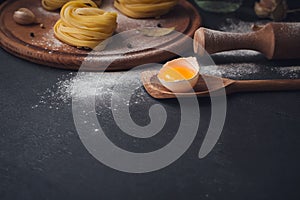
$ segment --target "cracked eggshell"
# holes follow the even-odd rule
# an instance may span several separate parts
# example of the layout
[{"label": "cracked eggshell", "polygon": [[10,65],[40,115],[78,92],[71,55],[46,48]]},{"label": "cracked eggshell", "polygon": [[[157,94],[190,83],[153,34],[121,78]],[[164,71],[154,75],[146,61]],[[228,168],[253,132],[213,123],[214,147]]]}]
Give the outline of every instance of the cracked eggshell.
[{"label": "cracked eggshell", "polygon": [[[180,58],[170,61],[163,65],[163,66],[158,75],[158,78],[162,85],[171,91],[175,93],[182,93],[190,91],[194,88],[198,81],[200,74],[199,75],[200,68],[198,63],[196,57],[188,57],[186,58]],[[180,66],[185,67],[189,70],[194,74],[191,78],[187,79],[181,78],[183,79],[170,81],[168,80],[164,80],[160,75],[161,72],[162,74],[163,69],[167,67],[171,68],[176,66]]]}]

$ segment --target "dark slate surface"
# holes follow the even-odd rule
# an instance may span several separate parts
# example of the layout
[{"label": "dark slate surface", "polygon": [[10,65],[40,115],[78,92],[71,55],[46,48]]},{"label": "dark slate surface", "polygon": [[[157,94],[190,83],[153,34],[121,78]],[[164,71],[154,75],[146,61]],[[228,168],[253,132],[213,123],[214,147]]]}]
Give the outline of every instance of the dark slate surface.
[{"label": "dark slate surface", "polygon": [[[187,152],[176,162],[164,169],[149,174],[129,174],[116,171],[105,166],[93,158],[83,146],[76,132],[69,103],[64,104],[58,109],[49,109],[50,103],[40,106],[36,109],[31,108],[41,100],[39,94],[56,84],[57,80],[70,72],[37,65],[14,57],[1,49],[0,54],[0,113],[0,137],[0,199],[140,199],[229,199],[233,200],[246,199],[281,199],[298,200],[300,196],[299,188],[300,184],[300,132],[300,92],[253,93],[237,94],[228,97],[228,111],[225,125],[221,138],[209,156],[201,160],[197,158],[199,149],[209,122],[210,112],[210,104],[209,99],[198,99],[201,111],[201,122],[197,137]],[[250,75],[245,74],[236,78],[268,79],[275,78],[290,78],[291,73],[284,76],[275,72],[271,68],[300,65],[300,61],[268,61],[259,55],[251,59],[243,57],[235,62],[255,63],[265,69],[258,73]],[[169,111],[174,114],[169,117],[170,122],[161,134],[163,140],[170,139],[169,133],[173,131],[179,115],[177,102],[173,100],[162,101]],[[131,109],[140,123],[145,124],[149,122],[144,110],[155,102],[148,96],[145,102]],[[220,23],[225,21],[224,17],[207,13],[203,13],[205,25],[213,29]],[[241,9],[238,13],[232,15],[251,20],[257,20],[249,9]],[[230,64],[232,59],[222,56],[214,56],[217,63],[234,69],[235,65]],[[118,132],[113,122],[104,124],[104,129],[110,130],[109,135]],[[121,141],[123,148],[130,148],[131,144]],[[104,118],[108,120],[112,119],[108,109]],[[160,145],[161,141],[157,138],[156,144]],[[300,76],[294,72],[293,77]]]}]

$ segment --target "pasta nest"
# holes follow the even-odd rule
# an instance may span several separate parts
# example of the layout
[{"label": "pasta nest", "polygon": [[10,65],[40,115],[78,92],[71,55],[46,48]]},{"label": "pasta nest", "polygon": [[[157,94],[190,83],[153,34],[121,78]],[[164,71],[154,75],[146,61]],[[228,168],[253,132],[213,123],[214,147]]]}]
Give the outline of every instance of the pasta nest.
[{"label": "pasta nest", "polygon": [[114,6],[121,12],[129,17],[134,18],[143,18],[158,17],[167,13],[177,4],[179,0],[115,0],[114,2]]},{"label": "pasta nest", "polygon": [[54,33],[57,38],[62,41],[70,45],[78,47],[87,47],[92,49],[97,46],[97,50],[101,50],[105,48],[107,43],[106,39],[113,35],[117,27],[117,14],[114,12],[107,12],[103,10],[98,8],[94,2],[90,0],[76,0],[74,1],[70,1],[63,6],[60,13],[60,19],[56,23],[54,27]]},{"label": "pasta nest", "polygon": [[[45,8],[47,10],[53,11],[58,9],[60,8],[66,3],[72,0],[42,0],[42,4],[43,8]],[[102,2],[102,0],[92,0],[99,6],[100,6]]]}]

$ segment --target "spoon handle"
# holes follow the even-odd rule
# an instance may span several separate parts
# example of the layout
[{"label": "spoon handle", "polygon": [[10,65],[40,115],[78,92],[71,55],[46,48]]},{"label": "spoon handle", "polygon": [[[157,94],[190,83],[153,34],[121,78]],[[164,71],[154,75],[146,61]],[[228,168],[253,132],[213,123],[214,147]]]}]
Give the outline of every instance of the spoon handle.
[{"label": "spoon handle", "polygon": [[238,80],[228,87],[227,90],[228,93],[242,92],[257,91],[275,91],[294,90],[300,90],[300,79],[284,79],[282,80]]}]

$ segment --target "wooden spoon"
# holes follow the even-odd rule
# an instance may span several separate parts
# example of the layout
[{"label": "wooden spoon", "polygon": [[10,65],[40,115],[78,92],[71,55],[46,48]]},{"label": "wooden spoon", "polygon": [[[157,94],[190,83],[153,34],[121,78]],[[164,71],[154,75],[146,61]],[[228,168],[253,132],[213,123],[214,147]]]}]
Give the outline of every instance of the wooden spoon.
[{"label": "wooden spoon", "polygon": [[[179,97],[190,97],[194,95],[201,97],[207,97],[213,95],[218,95],[218,91],[224,88],[226,89],[226,94],[242,92],[268,91],[300,90],[300,79],[276,80],[234,80],[212,76],[206,75],[201,75],[199,79],[197,84],[194,89],[194,92],[180,93],[175,94],[169,90],[164,87],[159,81],[157,77],[158,71],[146,71],[141,73],[141,79],[146,90],[153,98],[160,99],[167,99]],[[207,85],[209,85],[210,91],[208,89]]]}]

